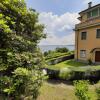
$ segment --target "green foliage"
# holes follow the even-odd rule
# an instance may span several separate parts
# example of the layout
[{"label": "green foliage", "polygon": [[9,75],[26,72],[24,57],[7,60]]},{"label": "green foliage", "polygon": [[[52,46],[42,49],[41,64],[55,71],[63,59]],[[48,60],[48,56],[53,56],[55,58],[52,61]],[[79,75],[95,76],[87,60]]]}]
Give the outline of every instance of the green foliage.
[{"label": "green foliage", "polygon": [[91,65],[92,65],[92,60],[90,59],[88,59],[88,64]]},{"label": "green foliage", "polygon": [[79,100],[91,100],[91,97],[89,93],[88,87],[89,81],[87,81],[83,80],[83,82],[81,79],[80,81],[76,81],[74,82],[75,90],[75,94]]},{"label": "green foliage", "polygon": [[98,82],[98,85],[97,85],[95,90],[97,95],[97,97],[98,99],[96,100],[100,100],[100,82]]},{"label": "green foliage", "polygon": [[48,52],[46,50],[44,53],[44,56],[47,56],[48,54]]},{"label": "green foliage", "polygon": [[58,46],[58,49],[57,47],[55,51],[58,52],[64,53],[69,51],[66,47],[60,48]]},{"label": "green foliage", "polygon": [[[87,70],[88,68],[89,67],[81,67],[83,66],[87,66],[87,64],[80,62],[78,62],[72,59],[73,60],[67,60],[57,64],[53,65],[45,66],[48,68],[56,70],[56,69],[59,70],[64,68],[66,68],[64,69],[69,68],[73,71],[78,71],[82,72],[83,70],[83,72]],[[99,70],[100,67],[98,66],[97,66]],[[93,67],[94,71],[95,69],[95,67]],[[89,68],[92,68],[91,65]],[[51,59],[50,60],[51,62]]]},{"label": "green foliage", "polygon": [[96,92],[97,94],[98,100],[100,100],[100,87],[98,88],[96,88]]},{"label": "green foliage", "polygon": [[64,68],[60,70],[59,77],[61,79],[67,80],[71,79],[73,75],[72,71],[68,68]]},{"label": "green foliage", "polygon": [[26,5],[24,0],[0,0],[0,93],[1,93],[3,98],[9,100],[13,99],[16,100],[22,99],[30,97],[32,100],[36,99],[36,98],[38,94],[38,90],[41,85],[43,79],[43,75],[40,69],[44,65],[43,58],[42,54],[37,47],[37,45],[41,39],[45,37],[45,36],[43,33],[44,26],[38,23],[38,13],[32,9],[27,9]]},{"label": "green foliage", "polygon": [[71,55],[69,54],[74,54],[74,51],[69,51],[68,54]]},{"label": "green foliage", "polygon": [[[67,56],[68,54],[69,53],[64,53],[56,52],[52,52],[50,53],[45,56],[45,60],[51,60],[55,59],[59,57]],[[44,53],[44,55],[45,55],[45,54]]]},{"label": "green foliage", "polygon": [[52,51],[53,50],[45,51],[44,54],[46,60],[55,58],[67,55],[74,54],[73,51],[69,51],[68,49],[64,47],[65,48],[56,48],[56,49]]},{"label": "green foliage", "polygon": [[64,52],[63,54],[61,53],[54,53],[54,56],[53,54],[48,56],[45,58],[47,62],[50,61],[58,59],[69,55],[66,54]]}]

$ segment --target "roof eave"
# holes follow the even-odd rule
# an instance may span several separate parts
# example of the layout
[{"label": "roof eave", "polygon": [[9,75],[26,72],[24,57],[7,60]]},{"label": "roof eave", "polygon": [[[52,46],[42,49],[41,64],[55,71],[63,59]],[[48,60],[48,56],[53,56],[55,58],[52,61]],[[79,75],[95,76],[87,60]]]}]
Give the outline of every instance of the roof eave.
[{"label": "roof eave", "polygon": [[100,6],[100,4],[98,4],[92,7],[87,9],[80,12],[78,13],[81,14],[87,12],[89,10]]}]

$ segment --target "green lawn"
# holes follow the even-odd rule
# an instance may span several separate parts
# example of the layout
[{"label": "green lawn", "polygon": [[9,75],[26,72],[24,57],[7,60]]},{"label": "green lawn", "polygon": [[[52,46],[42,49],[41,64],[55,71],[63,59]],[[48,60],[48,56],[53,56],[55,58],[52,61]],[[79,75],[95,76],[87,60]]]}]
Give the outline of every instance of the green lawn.
[{"label": "green lawn", "polygon": [[47,67],[51,69],[59,70],[60,69],[68,67],[67,68],[73,67],[77,68],[75,67],[80,67],[88,65],[87,64],[79,62],[77,62],[73,60],[69,60],[62,62],[55,65],[48,65]]},{"label": "green lawn", "polygon": [[78,71],[84,71],[82,72],[86,71],[89,71],[94,70],[92,71],[99,70],[100,70],[100,65],[90,65],[80,62],[78,62],[74,60],[69,60],[62,62],[55,65],[47,65],[47,68],[55,70],[59,70],[65,68],[70,68],[71,70]]},{"label": "green lawn", "polygon": [[[78,100],[75,95],[74,92],[75,94],[74,86],[68,83],[59,82],[58,83],[56,79],[55,82],[44,82],[44,83],[40,90],[40,95],[39,95],[37,100]],[[55,65],[48,65],[47,67],[54,70],[59,70],[65,68],[70,68],[71,70],[78,71],[83,71],[81,72],[85,71],[98,70],[100,70],[100,65],[89,65],[84,63],[73,61],[75,60],[68,60],[63,62],[62,62]],[[89,85],[89,90],[92,97],[92,99],[90,100],[97,100],[96,94],[95,92],[95,88],[97,84],[93,85]]]},{"label": "green lawn", "polygon": [[[78,100],[75,95],[74,92],[75,94],[74,87],[75,86],[61,82],[55,81],[53,82],[49,83],[51,82],[44,82],[44,83],[40,90],[40,95],[39,95],[37,100]],[[89,90],[92,97],[92,99],[90,100],[96,100],[95,86],[97,85],[89,85]]]},{"label": "green lawn", "polygon": [[87,65],[89,66],[75,68],[75,67],[70,68],[75,71],[80,71],[82,72],[89,71],[87,72],[92,71],[100,70],[100,65],[94,65],[96,66],[91,65]]},{"label": "green lawn", "polygon": [[74,94],[74,91],[73,86],[69,85],[66,85],[62,83],[57,83],[57,82],[52,84],[52,83],[45,82],[41,88],[40,90],[40,94],[37,100],[77,100]]}]

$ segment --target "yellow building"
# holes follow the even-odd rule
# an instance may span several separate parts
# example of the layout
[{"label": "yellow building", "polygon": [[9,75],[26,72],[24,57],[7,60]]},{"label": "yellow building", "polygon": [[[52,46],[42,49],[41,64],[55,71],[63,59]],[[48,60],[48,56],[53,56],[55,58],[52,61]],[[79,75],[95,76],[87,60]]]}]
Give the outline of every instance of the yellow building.
[{"label": "yellow building", "polygon": [[92,2],[90,2],[89,5],[88,9],[85,10],[79,13],[80,17],[78,18],[80,21],[80,23],[75,26],[75,59],[79,61],[83,61],[88,62],[90,60],[94,63],[100,63],[100,4],[93,6],[92,7]]}]

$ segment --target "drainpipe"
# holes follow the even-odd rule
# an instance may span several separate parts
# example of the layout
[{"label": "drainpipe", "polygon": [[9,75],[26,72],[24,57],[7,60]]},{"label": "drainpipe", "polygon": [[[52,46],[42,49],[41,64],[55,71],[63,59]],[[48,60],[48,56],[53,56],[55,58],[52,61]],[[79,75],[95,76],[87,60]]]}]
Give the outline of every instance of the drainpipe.
[{"label": "drainpipe", "polygon": [[77,29],[77,62],[78,60],[78,41],[79,35],[79,31]]}]

